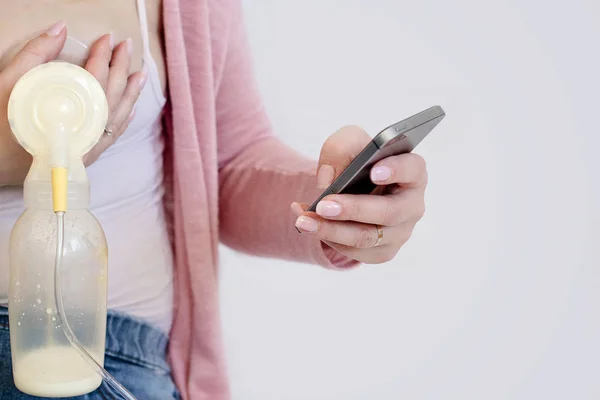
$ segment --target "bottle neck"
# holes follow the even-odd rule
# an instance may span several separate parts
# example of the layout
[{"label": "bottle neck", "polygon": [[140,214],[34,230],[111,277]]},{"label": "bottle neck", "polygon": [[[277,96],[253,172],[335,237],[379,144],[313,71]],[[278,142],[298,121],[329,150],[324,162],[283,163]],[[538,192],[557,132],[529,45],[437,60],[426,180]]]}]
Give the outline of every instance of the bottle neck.
[{"label": "bottle neck", "polygon": [[[44,161],[34,158],[33,162],[24,184],[24,203],[27,208],[42,209],[53,209],[52,185],[51,180],[51,168]],[[83,163],[79,160],[71,160],[69,167],[69,176],[68,189],[67,208],[72,210],[79,209],[88,209],[90,205],[90,192],[89,181]]]}]

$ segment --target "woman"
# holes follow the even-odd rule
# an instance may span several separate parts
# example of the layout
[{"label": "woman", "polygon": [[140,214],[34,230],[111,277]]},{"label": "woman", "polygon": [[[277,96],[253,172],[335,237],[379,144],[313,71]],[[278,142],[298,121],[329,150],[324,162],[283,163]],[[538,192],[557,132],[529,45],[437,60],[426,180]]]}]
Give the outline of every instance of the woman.
[{"label": "woman", "polygon": [[[407,240],[424,210],[424,194],[427,176],[423,159],[412,154],[384,159],[370,171],[373,182],[393,187],[386,196],[331,196],[320,203],[316,214],[305,212],[305,206],[323,190],[369,140],[368,134],[356,127],[345,127],[325,141],[318,164],[299,155],[274,138],[254,83],[239,0],[153,0],[53,1],[29,0],[2,4],[0,45],[5,67],[0,73],[0,259],[0,305],[7,305],[8,269],[8,239],[13,223],[22,210],[21,185],[31,160],[12,140],[5,114],[7,99],[17,79],[36,65],[55,59],[63,48],[68,34],[92,46],[82,63],[104,86],[111,111],[103,139],[86,157],[92,188],[92,210],[105,229],[110,249],[109,314],[106,368],[140,399],[229,399],[229,395],[222,349],[217,299],[217,245],[219,240],[234,249],[261,256],[300,261],[337,269],[390,260]],[[6,308],[1,313],[0,329],[0,391],[2,399],[30,399],[13,388]],[[116,398],[105,385],[85,399]],[[28,42],[24,39],[51,25]]]}]

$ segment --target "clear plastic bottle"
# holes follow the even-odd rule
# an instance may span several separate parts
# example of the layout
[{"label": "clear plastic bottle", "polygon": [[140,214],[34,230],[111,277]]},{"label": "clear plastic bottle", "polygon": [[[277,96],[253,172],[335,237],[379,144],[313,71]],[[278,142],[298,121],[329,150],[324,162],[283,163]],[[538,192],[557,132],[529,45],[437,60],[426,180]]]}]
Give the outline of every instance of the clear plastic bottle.
[{"label": "clear plastic bottle", "polygon": [[[54,295],[54,264],[56,248],[56,218],[51,205],[45,208],[28,208],[20,218],[12,231],[10,246],[11,261],[9,294],[10,326],[14,378],[17,388],[27,394],[46,397],[65,397],[85,394],[97,389],[102,379],[80,356],[70,344],[63,331],[57,313]],[[98,363],[103,364],[106,328],[107,247],[103,231],[97,221],[86,209],[71,209],[65,216],[65,245],[60,275],[66,316],[77,338]]]},{"label": "clear plastic bottle", "polygon": [[89,211],[89,183],[81,157],[100,139],[107,117],[106,99],[99,83],[86,71],[74,65],[62,62],[53,62],[35,68],[22,77],[12,92],[8,109],[9,121],[16,139],[35,158],[24,185],[24,197],[26,209],[13,228],[10,243],[9,318],[14,380],[18,389],[27,394],[43,397],[67,397],[87,394],[99,387],[102,379],[71,345],[60,324],[55,297],[55,263],[57,240],[56,200],[52,185],[53,174],[57,168],[68,175],[67,196],[68,212],[64,213],[64,251],[59,274],[67,321],[84,348],[99,364],[103,366],[106,329],[107,297],[107,246],[105,236],[99,223]]}]

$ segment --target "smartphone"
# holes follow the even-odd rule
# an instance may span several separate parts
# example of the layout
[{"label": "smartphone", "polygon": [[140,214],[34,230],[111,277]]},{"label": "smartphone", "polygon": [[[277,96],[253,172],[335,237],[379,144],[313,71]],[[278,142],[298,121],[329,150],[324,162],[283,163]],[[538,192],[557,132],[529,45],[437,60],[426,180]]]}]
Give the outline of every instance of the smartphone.
[{"label": "smartphone", "polygon": [[370,180],[370,171],[372,166],[379,161],[388,157],[412,152],[416,147],[434,128],[445,117],[445,113],[440,106],[434,106],[384,129],[366,146],[334,181],[307,210],[315,212],[317,204],[326,196],[333,194],[370,194],[378,186]]}]

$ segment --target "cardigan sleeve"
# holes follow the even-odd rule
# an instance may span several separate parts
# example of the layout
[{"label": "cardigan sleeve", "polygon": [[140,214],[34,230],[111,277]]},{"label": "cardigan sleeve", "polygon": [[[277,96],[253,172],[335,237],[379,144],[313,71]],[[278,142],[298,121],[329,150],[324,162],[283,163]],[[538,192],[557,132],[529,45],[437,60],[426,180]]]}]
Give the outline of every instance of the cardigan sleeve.
[{"label": "cardigan sleeve", "polygon": [[292,201],[309,202],[318,196],[315,177],[316,162],[302,156],[284,144],[273,135],[271,125],[264,108],[254,76],[249,46],[246,38],[241,3],[237,0],[231,0],[230,19],[226,47],[216,88],[216,120],[218,136],[217,142],[219,171],[219,229],[222,242],[233,249],[254,255],[315,264],[334,269],[348,268],[358,264],[310,235],[298,233],[294,226],[295,217],[290,208]]}]

